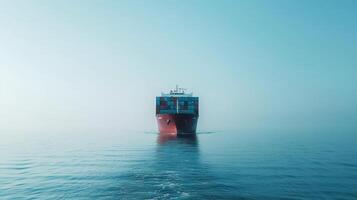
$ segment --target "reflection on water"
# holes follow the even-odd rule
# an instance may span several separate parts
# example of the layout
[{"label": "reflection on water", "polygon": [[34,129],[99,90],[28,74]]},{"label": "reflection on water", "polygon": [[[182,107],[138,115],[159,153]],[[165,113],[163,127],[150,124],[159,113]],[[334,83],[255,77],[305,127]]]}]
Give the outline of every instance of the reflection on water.
[{"label": "reflection on water", "polygon": [[175,133],[165,133],[161,134],[158,134],[157,141],[158,144],[164,144],[169,141],[173,141],[177,139],[177,134]]},{"label": "reflection on water", "polygon": [[167,170],[178,174],[184,176],[186,172],[193,171],[202,167],[203,164],[200,161],[199,144],[198,139],[196,135],[181,136],[177,136],[173,134],[158,134],[157,145],[154,160],[154,164],[155,170],[160,171]]},{"label": "reflection on water", "polygon": [[164,144],[167,142],[171,141],[175,143],[182,144],[190,144],[196,146],[198,146],[198,139],[196,134],[184,135],[178,135],[175,133],[159,133],[157,139],[158,144]]},{"label": "reflection on water", "polygon": [[[196,135],[182,136],[177,136],[174,134],[159,134],[157,137],[157,144],[153,158],[143,166],[133,166],[133,170],[125,177],[131,177],[128,181],[121,185],[122,189],[121,197],[125,199],[220,199],[231,198],[236,199],[240,197],[236,194],[236,187],[219,181],[208,165],[201,160],[200,155],[199,139]],[[142,191],[145,187],[145,192]],[[125,192],[132,191],[132,193]]]},{"label": "reflection on water", "polygon": [[[183,198],[191,198],[194,194],[192,191],[196,190],[196,193],[200,188],[194,188],[198,181],[201,182],[206,175],[205,169],[206,167],[200,162],[199,155],[199,150],[198,139],[195,135],[182,137],[179,137],[175,134],[158,134],[157,139],[157,143],[153,159],[146,163],[145,166],[133,166],[133,169],[127,177],[131,177],[129,181],[122,185],[123,189],[123,193],[121,193],[122,198],[135,199],[139,198],[149,199],[154,198],[158,199]],[[146,192],[141,192],[144,187]],[[127,193],[128,190],[134,193]]]}]

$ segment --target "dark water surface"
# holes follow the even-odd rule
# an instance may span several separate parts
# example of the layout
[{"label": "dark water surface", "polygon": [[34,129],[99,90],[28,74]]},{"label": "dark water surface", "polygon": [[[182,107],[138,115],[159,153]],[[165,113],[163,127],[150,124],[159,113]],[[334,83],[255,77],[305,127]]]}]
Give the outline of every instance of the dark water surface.
[{"label": "dark water surface", "polygon": [[7,136],[0,141],[0,199],[357,199],[357,138],[355,133],[347,133],[315,131],[296,132],[250,131],[238,131],[234,132],[213,132],[202,133],[190,138],[177,138],[173,135],[160,135],[152,133],[129,132],[63,135]]}]

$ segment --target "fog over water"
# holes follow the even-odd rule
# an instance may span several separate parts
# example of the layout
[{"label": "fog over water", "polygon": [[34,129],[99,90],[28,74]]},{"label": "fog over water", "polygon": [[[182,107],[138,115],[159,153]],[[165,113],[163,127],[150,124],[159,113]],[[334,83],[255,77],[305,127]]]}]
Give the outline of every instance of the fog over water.
[{"label": "fog over water", "polygon": [[[357,29],[357,1],[257,1],[253,0],[245,1],[73,1],[63,0],[44,1],[43,0],[0,2],[0,199],[357,199]],[[155,97],[173,88],[177,83],[200,98],[200,111],[197,136],[185,138],[158,134],[155,118]]]},{"label": "fog over water", "polygon": [[154,98],[162,91],[166,91],[178,84],[193,91],[200,99],[200,118],[198,126],[199,130],[233,130],[249,128],[290,129],[355,129],[357,108],[356,52],[357,40],[356,3],[352,1],[331,2],[317,1],[262,2],[258,1],[198,1],[190,2],[172,1],[168,2],[112,1],[99,2],[61,1],[13,1],[1,3],[0,13],[0,134],[24,133],[28,134],[52,132],[58,134],[63,133],[132,130],[155,131],[156,127],[154,116]]}]

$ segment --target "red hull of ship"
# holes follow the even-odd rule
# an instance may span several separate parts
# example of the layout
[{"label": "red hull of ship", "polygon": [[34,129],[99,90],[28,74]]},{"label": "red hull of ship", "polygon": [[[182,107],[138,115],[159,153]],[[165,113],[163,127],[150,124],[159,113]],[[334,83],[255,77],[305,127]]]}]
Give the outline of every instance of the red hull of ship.
[{"label": "red hull of ship", "polygon": [[193,114],[158,114],[156,115],[159,131],[161,133],[167,133],[186,134],[192,134],[196,133],[196,129],[198,116]]}]

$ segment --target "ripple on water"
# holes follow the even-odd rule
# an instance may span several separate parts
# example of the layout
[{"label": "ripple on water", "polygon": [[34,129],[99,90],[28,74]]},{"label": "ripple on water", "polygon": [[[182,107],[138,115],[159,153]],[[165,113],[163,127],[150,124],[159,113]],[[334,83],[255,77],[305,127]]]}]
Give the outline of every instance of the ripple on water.
[{"label": "ripple on water", "polygon": [[[314,141],[297,140],[293,139],[272,139],[265,135],[254,137],[249,134],[238,134],[202,132],[195,138],[158,137],[157,133],[151,134],[142,134],[131,143],[123,142],[121,138],[114,138],[97,137],[95,142],[85,142],[86,138],[81,138],[78,142],[48,143],[42,147],[37,143],[35,149],[27,148],[30,152],[18,150],[10,151],[8,147],[0,147],[7,152],[2,152],[3,158],[0,162],[0,198],[9,199],[188,199],[338,199],[356,199],[357,177],[356,171],[357,167],[356,152],[345,150],[354,148],[338,148],[338,146],[329,146],[328,141],[315,141],[322,144],[314,145]],[[341,146],[347,145],[339,140]]]}]

